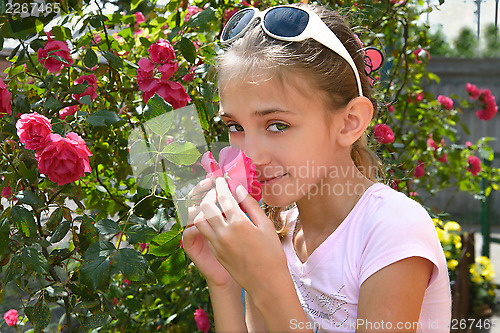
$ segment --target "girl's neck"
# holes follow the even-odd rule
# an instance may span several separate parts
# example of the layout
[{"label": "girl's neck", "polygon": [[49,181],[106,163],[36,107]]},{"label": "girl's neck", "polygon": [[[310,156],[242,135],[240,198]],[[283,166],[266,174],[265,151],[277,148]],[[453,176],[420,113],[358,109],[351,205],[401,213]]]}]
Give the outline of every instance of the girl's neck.
[{"label": "girl's neck", "polygon": [[374,182],[365,177],[352,162],[352,164],[343,169],[347,171],[337,177],[330,177],[324,180],[316,192],[316,195],[306,195],[296,203],[299,211],[301,229],[306,234],[317,235],[321,234],[328,235],[332,233],[344,220],[355,206],[364,193]]}]

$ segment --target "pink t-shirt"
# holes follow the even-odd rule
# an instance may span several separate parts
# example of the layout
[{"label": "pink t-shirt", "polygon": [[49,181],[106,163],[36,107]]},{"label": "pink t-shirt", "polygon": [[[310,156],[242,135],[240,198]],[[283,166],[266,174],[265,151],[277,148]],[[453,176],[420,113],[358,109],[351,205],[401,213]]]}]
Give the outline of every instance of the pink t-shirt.
[{"label": "pink t-shirt", "polygon": [[[352,332],[356,330],[358,298],[361,284],[374,273],[396,261],[415,256],[426,258],[435,265],[426,290],[418,323],[397,323],[408,328],[411,324],[420,332],[448,332],[451,318],[451,293],[446,261],[431,218],[422,206],[415,201],[383,184],[377,182],[367,190],[350,213],[334,232],[311,254],[306,262],[302,263],[296,255],[292,242],[292,236],[298,214],[297,207],[283,213],[291,227],[288,236],[282,241],[291,275],[294,281],[298,296],[314,332]],[[365,323],[367,328],[391,330],[390,324],[382,322]],[[299,328],[298,323],[291,321],[291,329]]]}]

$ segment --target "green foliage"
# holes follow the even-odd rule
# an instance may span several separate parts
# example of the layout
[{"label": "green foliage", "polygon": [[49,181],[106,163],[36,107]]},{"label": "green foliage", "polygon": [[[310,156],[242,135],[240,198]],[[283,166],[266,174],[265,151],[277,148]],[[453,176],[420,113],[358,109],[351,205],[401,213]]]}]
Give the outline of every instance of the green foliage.
[{"label": "green foliage", "polygon": [[[180,245],[182,231],[174,202],[176,179],[167,170],[191,173],[201,169],[197,163],[207,142],[227,141],[227,134],[216,116],[218,99],[212,65],[221,48],[216,40],[226,20],[225,12],[245,6],[238,1],[214,2],[195,0],[188,4],[204,9],[188,19],[187,1],[172,0],[164,7],[155,6],[152,1],[115,2],[125,13],[102,14],[101,9],[74,0],[62,7],[62,15],[53,22],[52,39],[69,42],[74,63],[57,73],[49,73],[37,59],[37,51],[45,46],[47,26],[54,16],[29,19],[15,16],[0,28],[0,48],[6,38],[15,38],[19,43],[8,58],[11,66],[5,70],[7,88],[12,94],[12,115],[0,116],[0,191],[9,189],[0,213],[0,284],[4,290],[14,290],[19,294],[0,304],[2,310],[9,304],[17,304],[23,323],[30,321],[35,331],[83,330],[149,332],[153,331],[196,332],[193,313],[199,306],[211,313],[205,282],[186,257]],[[331,1],[326,3],[349,16],[358,33],[365,44],[384,48],[387,62],[375,83],[375,96],[382,106],[379,119],[373,122],[389,124],[395,133],[395,143],[375,147],[386,164],[386,175],[399,190],[408,194],[425,189],[431,196],[452,185],[483,198],[491,192],[480,189],[480,176],[491,180],[489,191],[498,189],[499,174],[497,169],[483,164],[479,178],[468,171],[467,156],[476,155],[491,161],[493,154],[486,138],[467,146],[459,144],[458,127],[467,128],[460,120],[460,113],[471,105],[458,103],[450,110],[444,109],[430,93],[421,91],[424,82],[440,80],[425,70],[427,56],[416,50],[444,47],[433,43],[427,28],[418,23],[424,1],[410,0],[398,5],[388,1]],[[49,119],[54,133],[65,136],[72,131],[81,136],[92,155],[89,160],[91,170],[76,181],[60,186],[39,172],[36,153],[24,147],[16,132],[17,113],[30,114],[35,111]],[[157,93],[145,102],[136,79],[139,59],[151,57],[149,47],[161,38],[173,44],[178,69],[169,80],[182,85],[193,102],[188,108],[199,120],[201,140],[186,139],[184,128],[193,127],[193,118],[186,116],[176,117],[171,104]],[[97,77],[96,99],[87,94],[77,100],[72,95],[85,93],[91,84],[74,84],[78,77],[91,74]],[[78,104],[78,113],[59,119],[60,110]],[[424,177],[414,178],[414,170],[420,160],[425,166]],[[265,7],[294,1],[274,0],[260,4]],[[446,142],[435,150],[427,142],[430,134],[436,143]],[[133,11],[143,11],[145,22],[138,23]],[[69,65],[63,57],[51,54],[52,58]],[[55,320],[54,312],[65,313]],[[386,110],[390,104],[395,112]]]},{"label": "green foliage", "polygon": [[473,31],[473,30],[467,27],[463,27],[459,32],[459,34],[453,43],[455,50],[455,54],[460,57],[472,57],[477,56],[479,52],[478,49],[478,42],[477,37]]}]

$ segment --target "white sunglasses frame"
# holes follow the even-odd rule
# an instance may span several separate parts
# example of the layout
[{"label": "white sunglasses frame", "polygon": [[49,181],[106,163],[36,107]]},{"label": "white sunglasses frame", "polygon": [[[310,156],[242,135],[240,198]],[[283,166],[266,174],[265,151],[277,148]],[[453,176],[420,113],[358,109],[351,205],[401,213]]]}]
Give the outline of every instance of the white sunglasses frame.
[{"label": "white sunglasses frame", "polygon": [[[259,24],[266,34],[278,40],[287,41],[302,41],[308,38],[312,38],[342,57],[350,66],[355,75],[359,96],[363,97],[362,85],[358,70],[353,59],[343,44],[335,34],[321,19],[316,13],[306,8],[302,8],[286,5],[282,5],[271,7],[262,12],[256,8],[246,8],[233,15],[236,15],[243,11],[253,10],[254,15],[245,27],[236,35],[226,40],[222,39],[223,38],[225,27],[221,36],[221,45],[226,45],[241,37],[249,28],[256,19],[260,19]],[[267,12],[280,7],[284,7],[297,9],[307,13],[309,17],[307,25],[303,32],[296,36],[292,37],[288,37],[276,35],[267,30],[264,24],[264,19]],[[232,19],[232,18],[227,22],[226,27],[228,26]]]}]

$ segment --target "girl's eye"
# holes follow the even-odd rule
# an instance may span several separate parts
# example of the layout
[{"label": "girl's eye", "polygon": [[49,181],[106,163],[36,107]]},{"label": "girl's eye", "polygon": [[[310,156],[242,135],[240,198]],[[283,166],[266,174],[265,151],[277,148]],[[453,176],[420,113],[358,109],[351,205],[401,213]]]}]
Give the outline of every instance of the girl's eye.
[{"label": "girl's eye", "polygon": [[287,129],[289,126],[283,123],[272,123],[268,128],[269,131],[274,132],[281,132]]},{"label": "girl's eye", "polygon": [[227,127],[229,132],[239,132],[244,131],[244,130],[242,126],[237,124],[227,124],[226,127]]}]

